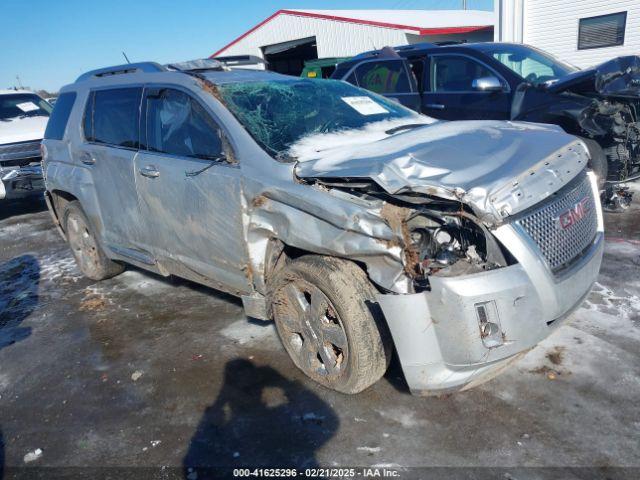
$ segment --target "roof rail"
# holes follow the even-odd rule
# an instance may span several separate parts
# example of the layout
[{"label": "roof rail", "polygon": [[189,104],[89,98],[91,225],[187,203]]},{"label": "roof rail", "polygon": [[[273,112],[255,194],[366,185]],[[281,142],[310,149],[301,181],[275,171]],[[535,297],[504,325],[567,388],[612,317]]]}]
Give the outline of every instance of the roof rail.
[{"label": "roof rail", "polygon": [[425,48],[434,48],[438,46],[438,43],[422,42],[420,43],[419,43],[407,45],[397,46],[393,48],[397,51],[407,51]]},{"label": "roof rail", "polygon": [[199,59],[169,64],[165,66],[168,69],[183,72],[194,72],[212,70],[221,70],[225,67],[223,63],[215,59],[209,58]]},{"label": "roof rail", "polygon": [[114,66],[93,70],[80,75],[76,80],[76,82],[84,81],[96,77],[104,77],[108,76],[132,73],[151,72],[157,72],[166,71],[166,68],[155,62],[140,62],[138,63],[133,63]]},{"label": "roof rail", "polygon": [[257,56],[253,55],[234,55],[230,56],[226,56],[212,57],[213,59],[218,61],[229,67],[247,65],[255,65],[266,64],[265,60]]},{"label": "roof rail", "polygon": [[458,45],[467,43],[467,41],[465,40],[448,40],[450,41],[445,41],[435,42],[435,45],[439,46],[443,46]]}]

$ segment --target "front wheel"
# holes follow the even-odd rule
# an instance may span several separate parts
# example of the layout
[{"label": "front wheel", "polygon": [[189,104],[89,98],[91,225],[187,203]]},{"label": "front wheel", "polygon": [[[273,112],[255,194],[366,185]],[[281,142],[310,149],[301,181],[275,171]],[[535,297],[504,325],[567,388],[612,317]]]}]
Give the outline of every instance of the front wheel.
[{"label": "front wheel", "polygon": [[603,189],[607,180],[608,172],[608,160],[603,149],[597,141],[581,137],[580,138],[588,147],[590,158],[588,165],[596,175],[598,181],[598,185],[601,190]]},{"label": "front wheel", "polygon": [[358,393],[379,380],[386,371],[391,350],[386,329],[375,300],[375,290],[362,270],[351,262],[331,257],[309,255],[294,260],[273,278],[271,295],[274,317],[280,339],[295,365],[308,376],[324,386],[343,393]]}]

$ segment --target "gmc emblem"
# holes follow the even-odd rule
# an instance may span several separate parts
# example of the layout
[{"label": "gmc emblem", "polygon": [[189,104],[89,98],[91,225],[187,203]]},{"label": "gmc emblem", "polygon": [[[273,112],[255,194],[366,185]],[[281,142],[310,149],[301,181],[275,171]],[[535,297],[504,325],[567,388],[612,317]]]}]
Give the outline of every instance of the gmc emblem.
[{"label": "gmc emblem", "polygon": [[567,210],[559,214],[556,225],[558,229],[565,230],[573,226],[586,216],[589,212],[590,207],[589,205],[589,197],[584,197]]}]

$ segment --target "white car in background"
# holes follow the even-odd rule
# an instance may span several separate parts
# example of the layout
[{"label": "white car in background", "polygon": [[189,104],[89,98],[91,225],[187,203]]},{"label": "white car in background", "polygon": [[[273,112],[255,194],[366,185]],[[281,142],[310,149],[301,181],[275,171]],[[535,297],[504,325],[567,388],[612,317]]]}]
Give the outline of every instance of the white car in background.
[{"label": "white car in background", "polygon": [[25,90],[0,90],[0,200],[21,198],[42,192],[44,188],[40,161],[41,157],[40,144],[43,137],[52,108],[50,104],[33,92]]}]

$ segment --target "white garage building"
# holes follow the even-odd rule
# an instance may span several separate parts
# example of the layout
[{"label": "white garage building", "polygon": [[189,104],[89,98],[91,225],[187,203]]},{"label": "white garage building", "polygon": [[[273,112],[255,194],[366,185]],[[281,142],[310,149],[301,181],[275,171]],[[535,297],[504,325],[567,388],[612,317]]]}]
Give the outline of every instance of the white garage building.
[{"label": "white garage building", "polygon": [[346,57],[376,48],[422,42],[449,41],[491,41],[493,37],[494,13],[489,11],[461,10],[279,10],[268,18],[214,53],[211,57],[222,56],[251,55],[259,56],[267,61],[270,69],[283,73],[299,75],[302,70],[304,61],[319,58]]},{"label": "white garage building", "polygon": [[590,67],[615,57],[625,55],[640,55],[640,0],[495,0],[496,25],[495,32],[495,40],[528,44],[543,49],[580,68]]}]

